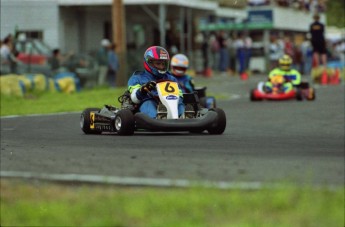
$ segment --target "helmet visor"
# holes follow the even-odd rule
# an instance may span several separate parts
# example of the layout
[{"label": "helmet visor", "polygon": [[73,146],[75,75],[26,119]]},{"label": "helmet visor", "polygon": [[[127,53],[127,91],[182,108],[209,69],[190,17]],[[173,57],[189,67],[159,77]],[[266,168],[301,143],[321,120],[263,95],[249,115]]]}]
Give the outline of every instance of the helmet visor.
[{"label": "helmet visor", "polygon": [[150,66],[158,70],[158,72],[163,73],[164,73],[168,70],[169,64],[168,65],[169,61],[167,60],[160,60],[153,59],[149,60],[149,62]]}]

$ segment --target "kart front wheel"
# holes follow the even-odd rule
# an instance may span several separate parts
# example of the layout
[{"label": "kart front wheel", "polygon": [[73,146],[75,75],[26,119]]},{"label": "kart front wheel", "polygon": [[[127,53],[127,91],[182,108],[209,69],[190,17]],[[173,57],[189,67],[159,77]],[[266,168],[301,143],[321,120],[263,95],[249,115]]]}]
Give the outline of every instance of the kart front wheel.
[{"label": "kart front wheel", "polygon": [[250,100],[253,101],[261,101],[261,99],[256,97],[255,93],[255,89],[252,89],[250,92]]},{"label": "kart front wheel", "polygon": [[102,132],[97,130],[94,128],[93,127],[93,123],[94,119],[92,119],[91,114],[93,112],[98,112],[101,110],[98,108],[86,108],[82,113],[80,119],[80,126],[82,130],[85,134],[101,134]]},{"label": "kart front wheel", "polygon": [[226,117],[225,113],[222,109],[218,108],[212,108],[214,109],[210,109],[210,111],[215,111],[217,114],[218,115],[216,120],[212,125],[211,127],[206,130],[210,133],[208,134],[221,134],[225,131],[226,125]]},{"label": "kart front wheel", "polygon": [[127,109],[123,109],[123,110],[118,111],[114,120],[114,126],[116,130],[118,135],[132,135],[134,134],[135,126],[135,121],[134,116],[131,110]]}]

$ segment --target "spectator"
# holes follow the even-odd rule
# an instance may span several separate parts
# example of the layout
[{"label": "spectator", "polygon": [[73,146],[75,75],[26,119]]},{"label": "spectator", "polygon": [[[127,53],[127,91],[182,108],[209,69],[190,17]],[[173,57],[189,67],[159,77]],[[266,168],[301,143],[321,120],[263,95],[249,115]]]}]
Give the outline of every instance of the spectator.
[{"label": "spectator", "polygon": [[108,66],[108,48],[111,43],[110,42],[108,39],[103,39],[101,42],[101,46],[97,53],[97,59],[99,66],[98,85],[104,85],[107,76]]},{"label": "spectator", "polygon": [[313,49],[313,60],[315,64],[314,66],[317,67],[319,66],[319,62],[321,57],[321,62],[324,67],[326,67],[327,61],[326,40],[325,41],[324,30],[324,24],[323,24],[319,22],[320,18],[319,14],[315,14],[314,17],[314,22],[310,25],[309,29],[311,36],[311,42]]},{"label": "spectator", "polygon": [[13,73],[16,74],[17,72],[17,65],[19,62],[16,58],[14,54],[13,47],[12,36],[10,35],[8,35],[4,40],[1,45],[0,51],[1,57],[1,63],[4,67],[5,65],[9,67],[9,73]]},{"label": "spectator", "polygon": [[52,76],[54,76],[54,74],[58,73],[58,72],[66,70],[64,66],[66,63],[70,58],[73,54],[73,52],[70,52],[68,55],[64,56],[61,55],[60,49],[56,48],[57,49],[54,49],[52,53],[52,57],[49,60],[50,67],[52,72]]},{"label": "spectator", "polygon": [[205,33],[204,35],[204,39],[201,47],[203,59],[203,70],[205,74],[206,72],[206,71],[209,67],[209,60],[208,62],[209,56],[209,46],[208,37]]},{"label": "spectator", "polygon": [[310,42],[310,35],[309,32],[306,36],[305,40],[302,42],[301,47],[302,57],[303,65],[303,69],[302,71],[304,75],[309,75],[311,71],[312,61],[313,50],[311,45]]},{"label": "spectator", "polygon": [[219,52],[220,56],[219,63],[219,71],[221,72],[225,72],[228,70],[229,66],[229,55],[227,47],[227,38],[228,38],[225,32],[224,31],[220,31],[220,32],[217,38],[218,38],[218,40],[220,48]]},{"label": "spectator", "polygon": [[238,73],[241,74],[245,71],[245,65],[246,57],[245,59],[246,53],[245,48],[244,37],[242,33],[235,39],[234,46],[236,50],[236,56],[238,64]]},{"label": "spectator", "polygon": [[252,40],[251,38],[247,33],[244,38],[245,57],[245,71],[249,71],[250,67],[251,52],[252,46]]},{"label": "spectator", "polygon": [[292,42],[290,37],[289,36],[285,36],[284,39],[284,54],[286,54],[293,58],[294,58],[295,50],[295,48],[293,42]]},{"label": "spectator", "polygon": [[209,38],[210,49],[211,51],[211,56],[212,68],[213,70],[217,70],[217,68],[219,60],[219,50],[220,48],[218,40],[216,37],[217,36],[213,33],[212,33]]},{"label": "spectator", "polygon": [[279,59],[283,54],[284,53],[283,48],[278,41],[277,35],[276,37],[275,35],[271,37],[271,41],[269,47],[269,52],[270,68],[271,70],[277,67],[278,67],[278,61]]},{"label": "spectator", "polygon": [[112,42],[109,46],[107,56],[108,54],[108,71],[107,75],[110,86],[115,87],[116,83],[116,79],[117,73],[119,69],[119,62],[118,57],[115,51],[116,47],[117,46],[113,43]]}]

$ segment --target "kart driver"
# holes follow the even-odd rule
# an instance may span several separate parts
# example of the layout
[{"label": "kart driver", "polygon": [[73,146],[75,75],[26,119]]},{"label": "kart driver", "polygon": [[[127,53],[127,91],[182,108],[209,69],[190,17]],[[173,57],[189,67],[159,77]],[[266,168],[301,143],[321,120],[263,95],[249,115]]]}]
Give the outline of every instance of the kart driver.
[{"label": "kart driver", "polygon": [[178,80],[179,85],[182,89],[183,93],[192,93],[194,90],[194,85],[192,77],[186,74],[186,70],[188,69],[189,65],[189,59],[183,54],[177,54],[172,57],[171,62],[171,72],[174,77]]},{"label": "kart driver", "polygon": [[[157,114],[157,103],[154,98],[154,96],[158,96],[156,89],[156,82],[162,80],[168,80],[178,82],[175,77],[168,72],[170,59],[167,50],[162,47],[158,46],[152,46],[147,49],[144,54],[144,71],[137,71],[133,73],[128,82],[128,89],[131,95],[131,100],[135,103],[140,105],[139,111],[145,113],[151,118],[155,118]],[[182,116],[184,112],[183,95],[181,88],[180,88],[179,95],[178,112],[179,116]]]},{"label": "kart driver", "polygon": [[285,54],[279,60],[279,67],[278,67],[274,69],[269,73],[268,80],[265,84],[264,88],[265,92],[269,93],[272,92],[273,85],[273,81],[275,77],[279,76],[283,76],[284,77],[283,86],[283,91],[286,93],[290,91],[295,87],[299,86],[301,83],[301,74],[296,70],[291,68],[292,62],[292,60],[290,56]]}]

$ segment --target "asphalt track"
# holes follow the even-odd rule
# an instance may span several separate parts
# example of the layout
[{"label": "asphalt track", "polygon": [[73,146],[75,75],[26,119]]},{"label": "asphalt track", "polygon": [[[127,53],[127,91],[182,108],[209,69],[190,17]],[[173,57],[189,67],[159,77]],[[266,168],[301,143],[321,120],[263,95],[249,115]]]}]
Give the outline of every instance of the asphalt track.
[{"label": "asphalt track", "polygon": [[196,78],[196,84],[208,84],[207,93],[219,94],[226,99],[217,101],[218,107],[223,108],[227,116],[227,127],[223,135],[176,133],[138,133],[128,137],[113,135],[86,135],[80,130],[79,121],[80,113],[66,113],[66,114],[1,118],[1,176],[41,176],[52,177],[71,176],[76,179],[80,179],[84,176],[86,180],[91,178],[86,176],[97,176],[101,179],[114,179],[118,182],[125,181],[130,185],[150,179],[159,182],[163,180],[172,180],[176,182],[180,180],[199,182],[204,181],[232,183],[240,182],[254,185],[257,183],[261,184],[289,182],[300,184],[331,185],[344,185],[344,84],[335,86],[316,86],[316,101],[298,101],[294,100],[275,102],[271,101],[249,102],[249,90],[265,77],[255,76],[246,81],[242,81],[238,78],[217,76],[212,78]]}]

